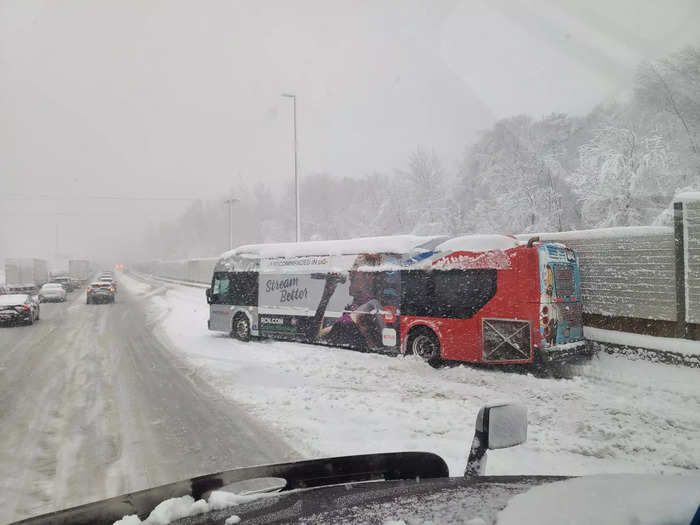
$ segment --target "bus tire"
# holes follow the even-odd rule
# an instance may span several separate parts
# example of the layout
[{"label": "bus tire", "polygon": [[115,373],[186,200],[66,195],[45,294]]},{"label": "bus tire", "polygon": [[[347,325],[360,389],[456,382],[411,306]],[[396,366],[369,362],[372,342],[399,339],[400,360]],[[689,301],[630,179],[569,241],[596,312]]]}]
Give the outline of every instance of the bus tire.
[{"label": "bus tire", "polygon": [[440,344],[438,337],[430,328],[424,326],[420,326],[412,329],[409,333],[406,350],[406,354],[413,354],[420,358],[434,368],[439,368],[442,362]]},{"label": "bus tire", "polygon": [[239,313],[234,316],[232,323],[231,337],[238,339],[245,342],[249,341],[251,336],[250,329],[250,323],[248,318],[244,313]]}]

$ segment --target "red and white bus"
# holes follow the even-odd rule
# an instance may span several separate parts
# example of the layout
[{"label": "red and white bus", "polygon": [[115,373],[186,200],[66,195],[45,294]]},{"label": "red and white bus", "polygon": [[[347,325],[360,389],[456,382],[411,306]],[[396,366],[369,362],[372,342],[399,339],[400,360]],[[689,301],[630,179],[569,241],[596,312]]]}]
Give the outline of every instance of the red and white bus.
[{"label": "red and white bus", "polygon": [[400,236],[328,241],[241,246],[222,255],[216,266],[206,297],[210,305],[209,330],[227,332],[243,341],[255,337],[268,337],[391,353],[414,354],[434,365],[444,360],[494,364],[521,364],[562,359],[585,352],[578,258],[573,251],[558,243],[522,242],[511,236],[493,235],[450,237]]}]

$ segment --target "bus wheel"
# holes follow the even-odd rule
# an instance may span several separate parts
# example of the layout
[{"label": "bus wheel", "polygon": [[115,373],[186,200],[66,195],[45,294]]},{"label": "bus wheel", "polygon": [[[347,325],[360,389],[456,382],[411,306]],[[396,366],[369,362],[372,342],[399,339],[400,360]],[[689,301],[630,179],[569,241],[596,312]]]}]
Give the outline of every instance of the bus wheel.
[{"label": "bus wheel", "polygon": [[424,327],[420,327],[411,331],[410,337],[407,346],[408,352],[420,357],[424,361],[436,368],[440,367],[441,361],[440,342],[435,333],[431,330]]},{"label": "bus wheel", "polygon": [[239,313],[234,317],[232,326],[231,335],[233,337],[246,342],[250,340],[250,326],[248,318],[245,314]]}]

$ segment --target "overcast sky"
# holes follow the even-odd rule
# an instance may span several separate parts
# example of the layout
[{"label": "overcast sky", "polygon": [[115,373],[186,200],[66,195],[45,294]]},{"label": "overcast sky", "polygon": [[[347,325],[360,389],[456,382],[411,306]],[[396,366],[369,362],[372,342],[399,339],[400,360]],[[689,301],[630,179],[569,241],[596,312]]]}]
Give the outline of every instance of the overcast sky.
[{"label": "overcast sky", "polygon": [[[182,202],[82,200],[82,196],[137,196],[225,198],[241,183],[287,184],[292,178],[291,101],[280,96],[283,91],[297,94],[301,174],[324,172],[339,176],[355,176],[398,169],[418,145],[434,150],[451,169],[478,132],[502,117],[524,112],[537,116],[553,112],[584,114],[600,101],[628,93],[635,66],[643,59],[658,57],[688,44],[700,44],[700,2],[696,0],[466,1],[296,1],[0,0],[0,258],[54,250],[57,224],[63,253],[88,252],[88,246],[134,234],[139,225],[171,215],[186,205]],[[30,201],[19,197],[40,194],[48,198]]]}]

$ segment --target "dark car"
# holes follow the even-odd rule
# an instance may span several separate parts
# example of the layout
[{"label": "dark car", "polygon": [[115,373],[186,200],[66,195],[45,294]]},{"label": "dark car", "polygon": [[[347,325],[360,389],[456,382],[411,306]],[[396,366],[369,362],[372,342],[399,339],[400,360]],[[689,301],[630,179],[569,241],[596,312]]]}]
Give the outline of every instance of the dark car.
[{"label": "dark car", "polygon": [[105,276],[103,275],[99,277],[99,282],[103,282],[110,283],[115,290],[116,292],[117,288],[117,283],[113,276]]},{"label": "dark car", "polygon": [[94,282],[89,285],[86,292],[86,304],[105,303],[115,303],[115,289],[111,282],[100,281],[98,282]]},{"label": "dark car", "polygon": [[0,296],[0,323],[23,323],[31,325],[40,319],[40,308],[38,303],[32,295],[24,294],[10,294]]}]

